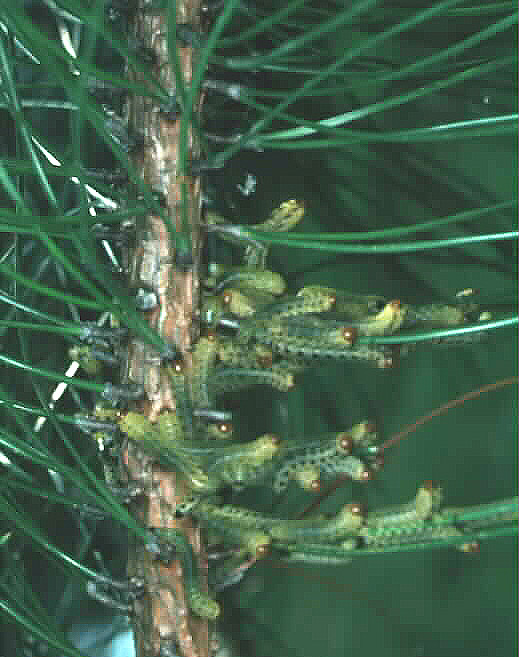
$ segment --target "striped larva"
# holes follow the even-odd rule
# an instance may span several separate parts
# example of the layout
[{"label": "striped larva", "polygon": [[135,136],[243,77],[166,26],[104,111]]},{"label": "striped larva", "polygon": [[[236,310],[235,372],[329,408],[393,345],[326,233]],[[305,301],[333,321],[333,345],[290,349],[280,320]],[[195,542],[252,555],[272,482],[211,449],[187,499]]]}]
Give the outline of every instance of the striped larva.
[{"label": "striped larva", "polygon": [[270,369],[254,368],[246,368],[220,367],[213,370],[208,377],[205,383],[210,393],[210,397],[232,391],[236,391],[256,385],[268,385],[282,392],[286,392],[292,389],[295,385],[295,380],[294,373],[286,365],[273,365]]},{"label": "striped larva", "polygon": [[276,209],[274,209],[268,219],[263,222],[251,226],[254,230],[274,232],[285,232],[289,231],[297,225],[303,217],[305,212],[304,204],[300,201],[292,199],[281,203]]},{"label": "striped larva", "polygon": [[318,285],[309,285],[301,289],[297,294],[301,296],[319,294],[333,296],[335,299],[334,312],[349,318],[353,321],[365,319],[381,312],[388,302],[383,297],[371,295],[361,295],[353,294],[347,291]]},{"label": "striped larva", "polygon": [[259,310],[255,314],[255,319],[261,320],[267,318],[274,321],[274,320],[313,313],[322,313],[331,309],[335,302],[335,297],[325,294],[308,294],[303,296],[286,297],[270,305]]},{"label": "striped larva", "polygon": [[386,528],[398,527],[400,531],[402,527],[415,526],[419,525],[431,518],[433,514],[439,510],[442,497],[441,489],[429,483],[428,483],[418,489],[415,499],[409,503],[392,509],[388,509],[378,512],[372,512],[368,515],[367,526],[377,530],[382,530]]},{"label": "striped larva", "polygon": [[290,520],[273,518],[260,513],[229,505],[219,506],[202,501],[189,504],[188,513],[204,521],[212,528],[225,535],[232,533],[236,536],[246,536],[251,532],[259,532],[268,537],[277,544],[300,542],[317,542],[321,539],[328,542],[336,542],[349,536],[356,536],[364,523],[362,508],[359,504],[347,504],[331,519],[316,518],[301,520]]},{"label": "striped larva", "polygon": [[272,350],[265,346],[260,344],[251,345],[250,348],[244,348],[244,345],[238,341],[231,338],[224,338],[219,341],[218,350],[218,358],[226,365],[235,367],[252,368],[258,367],[267,368],[272,366],[273,357]]},{"label": "striped larva", "polygon": [[312,315],[303,317],[299,316],[276,318],[272,320],[251,318],[240,322],[238,332],[238,340],[244,343],[253,340],[268,347],[274,352],[286,357],[307,360],[312,360],[326,358],[371,361],[383,368],[391,356],[391,349],[384,345],[354,345],[354,331],[348,326],[335,327],[326,321]]},{"label": "striped larva", "polygon": [[356,425],[349,431],[322,435],[317,439],[306,441],[288,440],[284,441],[280,464],[273,475],[273,488],[276,493],[282,492],[288,485],[289,480],[294,480],[304,488],[317,489],[316,479],[339,475],[346,475],[357,481],[365,481],[371,477],[371,472],[364,459],[351,452],[359,450],[366,453],[369,464],[376,454],[368,449],[373,446],[374,430],[370,423],[364,422]]},{"label": "striped larva", "polygon": [[209,287],[214,288],[215,293],[219,293],[228,288],[235,288],[267,293],[274,296],[281,296],[286,290],[286,282],[280,274],[264,269],[263,270],[253,269],[243,266],[233,267],[216,264],[209,265],[209,276],[204,283]]},{"label": "striped larva", "polygon": [[176,512],[182,514],[189,514],[205,524],[209,529],[222,536],[236,542],[252,556],[263,557],[268,553],[271,539],[267,531],[264,531],[268,519],[259,513],[228,505],[220,506],[190,498],[184,502],[177,505]]},{"label": "striped larva", "polygon": [[356,536],[364,523],[363,513],[360,505],[354,503],[345,505],[333,518],[324,520],[318,519],[288,520],[274,520],[270,528],[270,535],[275,542],[286,543],[323,542],[336,542],[348,536]]}]

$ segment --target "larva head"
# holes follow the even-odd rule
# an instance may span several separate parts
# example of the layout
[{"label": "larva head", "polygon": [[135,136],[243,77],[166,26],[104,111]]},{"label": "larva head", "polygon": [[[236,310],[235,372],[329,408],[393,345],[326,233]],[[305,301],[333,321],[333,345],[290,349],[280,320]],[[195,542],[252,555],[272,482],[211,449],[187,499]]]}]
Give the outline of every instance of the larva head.
[{"label": "larva head", "polygon": [[365,514],[361,504],[354,502],[346,505],[342,508],[337,517],[337,524],[340,528],[354,532],[359,530],[363,526]]},{"label": "larva head", "polygon": [[476,541],[471,541],[473,542],[464,543],[460,545],[456,546],[458,550],[464,553],[471,554],[476,554],[480,552],[480,543]]},{"label": "larva head", "polygon": [[292,372],[289,371],[284,368],[282,370],[279,366],[272,370],[272,383],[276,389],[282,392],[287,392],[295,387],[296,383],[295,376]]},{"label": "larva head", "polygon": [[263,532],[252,532],[246,536],[245,544],[244,546],[250,555],[259,559],[265,558],[270,553],[271,538]]},{"label": "larva head", "polygon": [[353,443],[360,446],[369,446],[373,444],[376,436],[376,426],[374,422],[365,421],[357,424],[352,427],[351,432]]},{"label": "larva head", "polygon": [[214,327],[218,324],[218,320],[222,317],[226,309],[223,299],[219,296],[208,296],[203,297],[202,308],[200,319],[208,327]]},{"label": "larva head", "polygon": [[339,338],[339,342],[348,346],[353,346],[354,343],[357,336],[357,332],[353,327],[349,326],[345,326],[340,329],[338,337]]},{"label": "larva head", "polygon": [[224,303],[228,310],[235,315],[241,318],[251,317],[255,312],[255,304],[251,298],[239,290],[234,289],[232,290],[224,290],[222,298]]},{"label": "larva head", "polygon": [[335,305],[337,300],[337,296],[334,289],[315,285],[301,288],[298,292],[296,296],[302,298],[308,312],[325,312],[331,310]]},{"label": "larva head", "polygon": [[147,417],[142,414],[134,412],[128,412],[127,414],[120,417],[118,423],[120,430],[128,436],[131,440],[140,441],[144,441],[149,438],[151,434],[155,432],[155,428]]},{"label": "larva head", "polygon": [[351,476],[354,481],[363,482],[370,481],[373,477],[373,473],[365,466],[363,462],[358,459],[354,457],[355,462],[351,469]]},{"label": "larva head", "polygon": [[275,455],[280,451],[282,443],[280,437],[274,434],[266,434],[254,440],[254,451],[258,456],[261,455],[263,459],[267,460]]},{"label": "larva head", "polygon": [[273,355],[271,350],[266,347],[262,345],[257,345],[255,348],[256,357],[256,361],[259,366],[263,368],[267,369],[272,367],[273,359]]},{"label": "larva head", "polygon": [[321,487],[320,482],[320,473],[319,468],[311,465],[304,465],[293,469],[292,475],[295,481],[305,490],[310,491],[315,493],[319,492]]},{"label": "larva head", "polygon": [[169,440],[173,441],[182,439],[183,437],[182,425],[176,413],[172,411],[167,411],[160,415],[157,421],[157,429],[165,441]]},{"label": "larva head", "polygon": [[426,481],[418,490],[415,500],[417,516],[422,519],[427,519],[435,512],[439,510],[442,500],[442,490],[438,485],[431,481]]},{"label": "larva head", "polygon": [[215,343],[217,340],[217,336],[215,331],[211,329],[209,329],[206,334],[205,339],[210,343]]},{"label": "larva head", "polygon": [[398,300],[392,300],[370,321],[365,334],[372,335],[382,335],[396,332],[403,323],[407,313],[407,307]]},{"label": "larva head", "polygon": [[336,445],[337,449],[341,454],[346,455],[351,455],[354,441],[352,436],[352,432],[342,432],[337,434]]},{"label": "larva head", "polygon": [[229,437],[231,436],[233,431],[233,427],[232,423],[228,422],[221,422],[215,426],[215,428],[220,435],[224,437]]},{"label": "larva head", "polygon": [[191,591],[189,598],[189,605],[192,610],[197,616],[210,620],[216,620],[220,614],[220,607],[217,602],[212,599],[205,593],[201,591]]}]

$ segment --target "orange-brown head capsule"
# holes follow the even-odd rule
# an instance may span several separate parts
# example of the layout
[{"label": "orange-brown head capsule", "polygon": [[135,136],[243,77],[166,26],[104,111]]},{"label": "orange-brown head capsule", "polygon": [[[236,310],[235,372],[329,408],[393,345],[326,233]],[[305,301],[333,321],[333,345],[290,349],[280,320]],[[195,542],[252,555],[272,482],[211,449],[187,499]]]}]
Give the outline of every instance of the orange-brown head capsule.
[{"label": "orange-brown head capsule", "polygon": [[351,454],[353,447],[353,441],[351,435],[345,432],[345,433],[338,435],[338,444],[340,449],[346,454]]},{"label": "orange-brown head capsule", "polygon": [[221,433],[226,434],[231,433],[233,428],[231,423],[227,422],[223,422],[218,425],[218,429]]},{"label": "orange-brown head capsule", "polygon": [[363,482],[367,482],[373,480],[374,478],[374,472],[368,469],[365,469],[361,474],[359,480]]},{"label": "orange-brown head capsule", "polygon": [[172,363],[172,368],[175,374],[181,374],[184,370],[184,365],[183,361],[179,360],[177,360]]},{"label": "orange-brown head capsule", "polygon": [[316,493],[320,492],[321,488],[321,483],[319,479],[314,479],[310,484],[310,490],[315,493]]},{"label": "orange-brown head capsule", "polygon": [[340,332],[341,337],[344,342],[350,346],[352,346],[356,338],[356,330],[352,327],[343,327]]},{"label": "orange-brown head capsule", "polygon": [[458,550],[464,552],[464,553],[475,554],[480,552],[480,546],[479,542],[475,541],[472,542],[464,543],[458,546]]},{"label": "orange-brown head capsule", "polygon": [[358,502],[354,502],[349,505],[349,510],[352,515],[359,516],[364,516],[365,514],[365,510],[362,504]]}]

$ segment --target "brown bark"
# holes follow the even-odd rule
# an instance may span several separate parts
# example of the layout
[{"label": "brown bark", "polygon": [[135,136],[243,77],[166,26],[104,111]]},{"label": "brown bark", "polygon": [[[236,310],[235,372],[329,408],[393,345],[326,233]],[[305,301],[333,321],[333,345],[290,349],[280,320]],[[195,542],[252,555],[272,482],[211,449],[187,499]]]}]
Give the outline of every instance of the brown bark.
[{"label": "brown bark", "polygon": [[[189,225],[193,247],[193,267],[187,272],[176,268],[174,246],[164,221],[158,216],[149,216],[138,225],[136,249],[131,256],[131,278],[134,283],[148,285],[157,293],[159,304],[148,316],[149,323],[168,343],[177,345],[184,356],[186,377],[191,364],[190,349],[196,332],[192,323],[199,293],[198,271],[200,208],[200,182],[179,176],[177,154],[180,122],[165,117],[150,98],[134,97],[129,102],[130,125],[144,132],[145,149],[136,162],[143,179],[150,187],[163,195],[171,223],[180,231],[180,206],[183,190],[187,190]],[[209,657],[211,653],[210,628],[208,622],[193,616],[186,601],[181,564],[177,561],[168,567],[158,564],[138,543],[130,547],[128,575],[145,581],[146,594],[135,605],[133,614],[137,656],[154,657],[169,646],[173,653],[178,652],[185,657]],[[177,473],[164,469],[150,456],[134,445],[128,445],[124,455],[129,480],[140,484],[145,493],[136,506],[136,516],[149,527],[178,528],[186,535],[198,557],[201,577],[207,572],[207,562],[204,552],[200,530],[188,520],[174,518],[175,502],[189,492],[187,484]],[[127,380],[144,384],[146,398],[139,408],[152,422],[165,410],[175,410],[175,398],[169,381],[155,348],[135,338],[130,344],[126,372]],[[167,16],[143,12],[136,13],[134,31],[139,43],[153,51],[157,77],[164,88],[175,93],[175,79],[167,56]],[[177,0],[177,23],[188,23],[196,28],[199,23],[199,0]],[[192,76],[194,51],[190,48],[177,47],[185,82],[188,89]],[[198,158],[198,147],[190,128],[188,139],[190,157]]]}]

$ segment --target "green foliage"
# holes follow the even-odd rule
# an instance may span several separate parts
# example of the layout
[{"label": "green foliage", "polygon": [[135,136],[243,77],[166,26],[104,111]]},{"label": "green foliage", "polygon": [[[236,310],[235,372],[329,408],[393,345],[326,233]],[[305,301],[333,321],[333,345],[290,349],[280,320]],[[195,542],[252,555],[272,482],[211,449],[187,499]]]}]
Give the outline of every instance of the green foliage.
[{"label": "green foliage", "polygon": [[[417,320],[417,333],[360,336],[359,345],[402,344],[399,368],[377,369],[355,360],[316,361],[291,390],[282,394],[263,387],[225,398],[235,417],[234,434],[248,442],[264,434],[307,437],[338,432],[370,417],[386,445],[386,464],[374,483],[348,481],[320,506],[333,516],[354,499],[375,513],[367,537],[392,509],[404,514],[424,480],[441,481],[449,523],[471,525],[467,536],[438,537],[437,550],[422,552],[395,546],[392,530],[348,564],[352,546],[286,543],[284,570],[274,555],[254,566],[242,583],[222,593],[223,627],[236,639],[239,656],[381,654],[390,656],[516,654],[516,529],[510,525],[516,508],[508,499],[517,491],[517,263],[516,254],[517,10],[512,2],[473,3],[454,0],[433,3],[327,2],[251,3],[230,0],[208,14],[209,34],[202,39],[191,86],[182,81],[176,49],[179,33],[170,29],[168,43],[180,107],[179,174],[188,174],[187,134],[192,121],[208,153],[203,179],[211,210],[227,219],[238,238],[253,240],[252,261],[261,261],[269,244],[267,268],[284,276],[291,296],[306,285],[399,301],[414,309],[452,307],[460,290],[477,289],[474,300],[491,318],[448,328]],[[165,108],[172,98],[152,77],[144,54],[127,42],[128,13],[106,0],[0,0],[0,195],[1,414],[0,577],[4,654],[37,656],[41,638],[56,655],[80,655],[70,640],[79,617],[107,615],[85,597],[89,582],[117,588],[124,576],[127,531],[149,545],[149,531],[138,525],[105,482],[101,454],[79,418],[90,415],[99,396],[110,401],[140,392],[118,388],[117,373],[105,359],[99,375],[89,380],[69,358],[70,345],[82,340],[108,357],[121,355],[126,330],[136,333],[170,357],[172,349],[144,323],[122,275],[126,245],[125,220],[165,211],[131,164],[130,152],[139,139],[122,131],[118,119],[124,93],[148,95]],[[264,486],[233,494],[233,504],[294,523],[316,494],[293,486],[283,499]],[[506,378],[506,382],[437,416],[399,442],[390,438],[447,401]],[[304,201],[305,216],[293,232],[285,235],[265,219],[288,198]],[[242,250],[215,238],[210,258],[236,267]],[[223,587],[245,572],[240,559],[227,563],[215,579]],[[246,529],[247,552],[272,540],[272,531]],[[192,601],[207,615],[217,615],[213,601],[199,597],[193,572]],[[151,80],[146,89],[127,80],[125,63]],[[485,538],[477,555],[453,549],[454,544]],[[193,104],[202,88],[208,93],[201,116],[195,115]],[[170,222],[171,239],[179,246],[190,244],[188,232],[174,233]],[[191,564],[182,535],[170,540]],[[113,654],[100,641],[88,654]],[[167,2],[170,28],[175,24],[174,4]],[[485,517],[504,525],[504,531],[487,526]],[[99,223],[114,231],[100,240]],[[55,394],[56,382],[64,382],[64,395]],[[110,421],[96,429],[110,433]],[[296,534],[307,525],[291,525]]]}]

